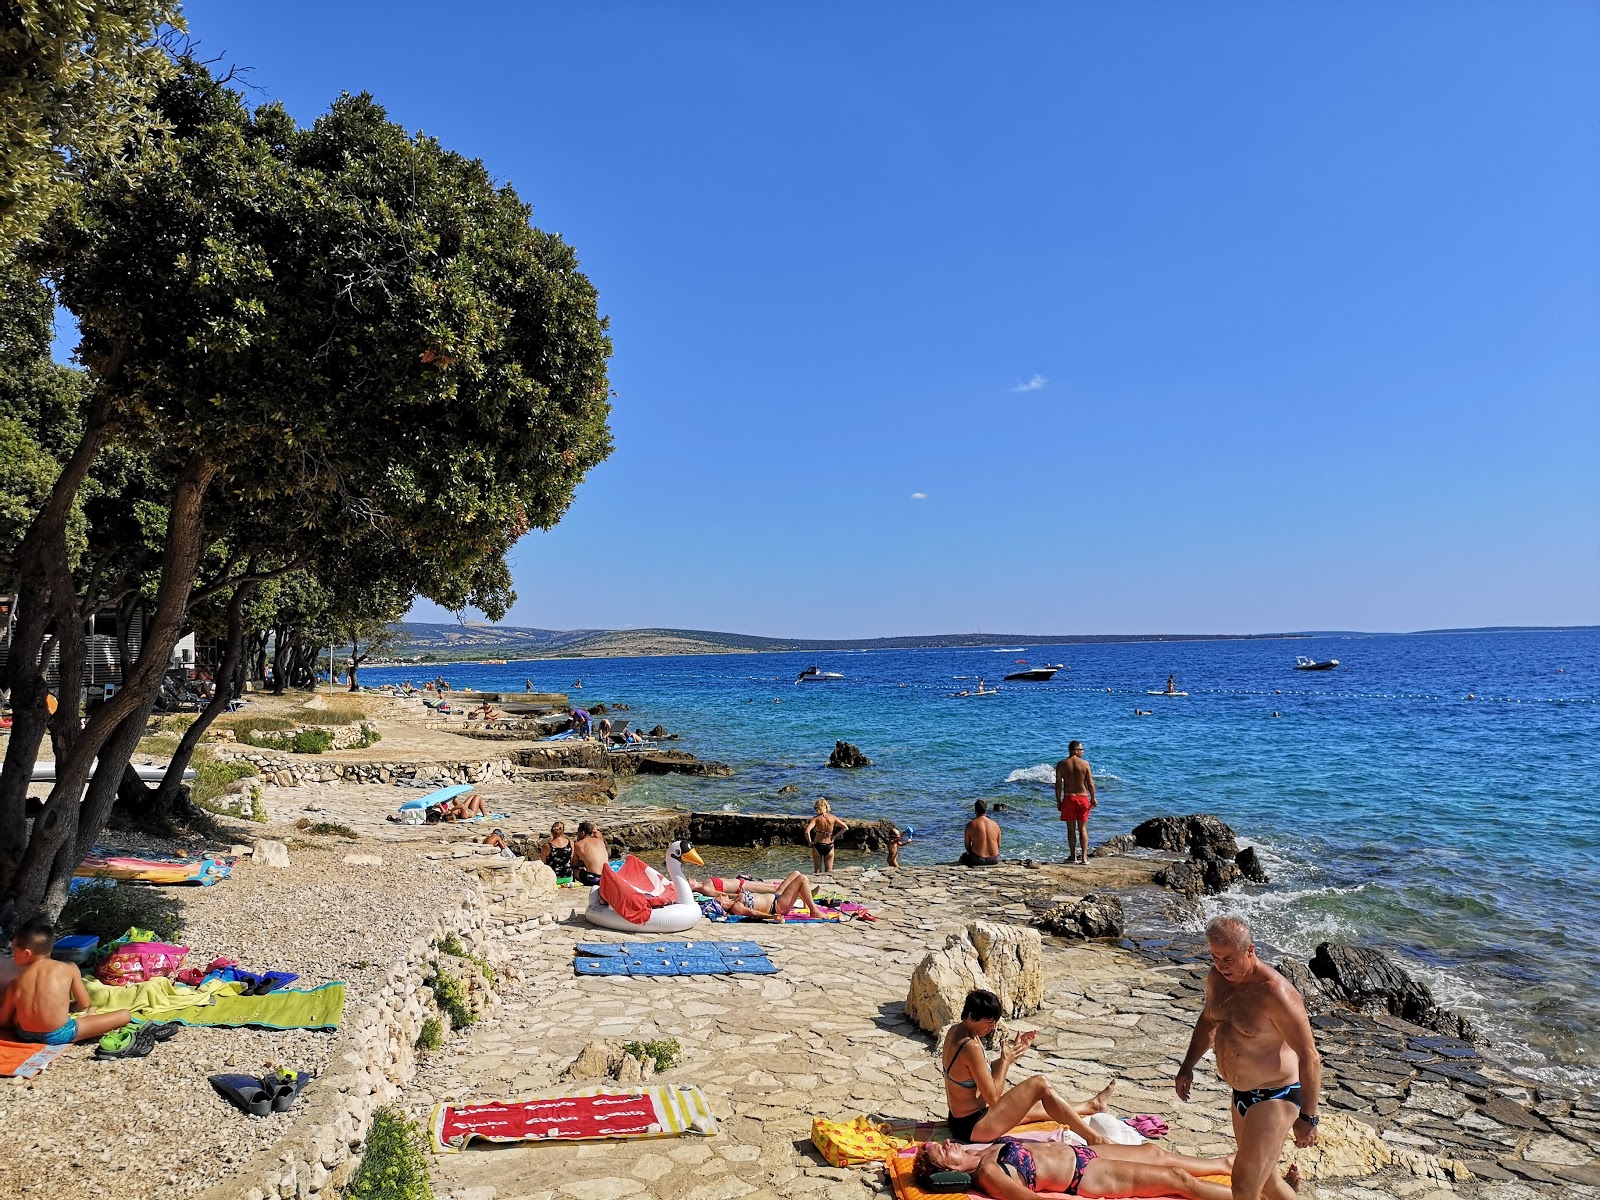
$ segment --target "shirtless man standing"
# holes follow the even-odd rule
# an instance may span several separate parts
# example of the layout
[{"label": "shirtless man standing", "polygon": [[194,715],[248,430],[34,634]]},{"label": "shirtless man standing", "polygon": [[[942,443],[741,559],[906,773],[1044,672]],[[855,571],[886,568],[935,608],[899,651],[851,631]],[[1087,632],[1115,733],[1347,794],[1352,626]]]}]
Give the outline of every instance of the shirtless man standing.
[{"label": "shirtless man standing", "polygon": [[601,872],[609,861],[608,849],[599,828],[589,821],[582,821],[577,828],[577,837],[572,844],[574,877],[577,883],[588,886],[599,885]]},{"label": "shirtless man standing", "polygon": [[1097,805],[1094,782],[1090,765],[1083,756],[1082,742],[1074,739],[1069,745],[1069,756],[1058,763],[1055,770],[1055,795],[1061,820],[1068,824],[1069,862],[1087,863],[1087,821],[1090,810]]},{"label": "shirtless man standing", "polygon": [[1304,1003],[1296,989],[1274,969],[1257,958],[1248,924],[1236,917],[1218,917],[1207,926],[1207,939],[1214,966],[1206,978],[1206,1000],[1174,1083],[1179,1099],[1189,1101],[1194,1066],[1207,1050],[1214,1047],[1218,1074],[1233,1088],[1232,1117],[1237,1147],[1232,1176],[1234,1200],[1291,1200],[1299,1190],[1299,1168],[1293,1165],[1282,1179],[1274,1173],[1284,1140],[1292,1129],[1296,1146],[1316,1145],[1321,1067]]},{"label": "shirtless man standing", "polygon": [[974,802],[974,818],[966,824],[964,835],[964,851],[959,860],[960,865],[971,867],[997,865],[1000,861],[1000,850],[1002,835],[1001,827],[987,815],[988,807],[984,800],[980,799]]}]

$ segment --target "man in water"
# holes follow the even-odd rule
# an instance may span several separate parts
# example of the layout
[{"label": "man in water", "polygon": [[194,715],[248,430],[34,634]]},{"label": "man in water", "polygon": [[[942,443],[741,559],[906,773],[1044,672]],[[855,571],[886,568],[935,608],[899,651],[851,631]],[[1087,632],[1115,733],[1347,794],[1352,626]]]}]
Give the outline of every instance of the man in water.
[{"label": "man in water", "polygon": [[1069,850],[1069,863],[1087,863],[1087,821],[1090,810],[1097,805],[1094,782],[1090,765],[1083,756],[1082,742],[1074,739],[1069,745],[1069,756],[1057,763],[1055,771],[1055,796],[1061,820],[1067,823]]},{"label": "man in water", "polygon": [[980,799],[974,802],[974,818],[966,824],[964,836],[965,849],[959,860],[960,865],[971,867],[997,865],[1000,861],[1000,851],[1002,832],[998,824],[987,815],[988,807],[984,800]]},{"label": "man in water", "polygon": [[574,878],[577,883],[589,886],[599,885],[600,875],[609,860],[609,852],[599,828],[586,819],[578,824],[577,837],[572,844]]},{"label": "man in water", "polygon": [[1298,1191],[1299,1173],[1296,1165],[1280,1180],[1275,1171],[1284,1139],[1292,1131],[1297,1147],[1316,1145],[1321,1067],[1304,1003],[1296,989],[1274,969],[1257,958],[1249,925],[1237,917],[1218,917],[1207,926],[1207,939],[1214,966],[1207,976],[1205,1001],[1174,1083],[1178,1097],[1189,1101],[1195,1065],[1208,1049],[1214,1048],[1218,1073],[1232,1088],[1232,1119],[1237,1147],[1232,1177],[1234,1200],[1291,1200]]}]

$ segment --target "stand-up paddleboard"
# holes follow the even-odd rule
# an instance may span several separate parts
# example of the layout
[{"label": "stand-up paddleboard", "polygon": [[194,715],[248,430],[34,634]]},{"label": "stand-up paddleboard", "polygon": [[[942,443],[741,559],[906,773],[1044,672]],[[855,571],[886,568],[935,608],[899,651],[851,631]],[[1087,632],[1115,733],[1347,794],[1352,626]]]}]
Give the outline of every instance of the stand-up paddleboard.
[{"label": "stand-up paddleboard", "polygon": [[1168,692],[1164,690],[1152,690],[1145,693],[1150,696],[1165,696],[1186,697],[1190,694],[1185,691],[1178,691]]}]

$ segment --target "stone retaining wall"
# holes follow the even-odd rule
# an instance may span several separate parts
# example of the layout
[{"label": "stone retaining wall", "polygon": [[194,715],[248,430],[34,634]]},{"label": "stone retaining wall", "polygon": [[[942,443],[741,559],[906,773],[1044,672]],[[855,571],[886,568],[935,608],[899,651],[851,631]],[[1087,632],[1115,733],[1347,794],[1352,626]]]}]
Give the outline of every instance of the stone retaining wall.
[{"label": "stone retaining wall", "polygon": [[263,782],[286,786],[342,781],[357,783],[394,783],[441,786],[457,783],[479,783],[512,776],[514,763],[507,757],[470,761],[348,761],[250,748],[219,745],[213,750],[217,757],[244,760],[255,766]]},{"label": "stone retaining wall", "polygon": [[391,967],[381,994],[346,1010],[329,1066],[303,1093],[293,1131],[271,1148],[255,1155],[227,1180],[197,1195],[196,1200],[309,1200],[313,1197],[332,1197],[348,1183],[359,1163],[360,1148],[376,1110],[399,1099],[404,1085],[415,1075],[418,1055],[415,1045],[425,1019],[440,1015],[424,982],[435,962],[470,985],[480,1017],[500,1004],[495,989],[465,961],[440,954],[435,943],[452,932],[470,951],[491,961],[502,988],[512,977],[500,939],[508,935],[536,936],[539,925],[550,923],[547,895],[555,895],[555,878],[544,864],[484,859],[456,864],[477,878],[464,877],[462,902],[455,911],[438,916],[426,936],[416,938]]}]

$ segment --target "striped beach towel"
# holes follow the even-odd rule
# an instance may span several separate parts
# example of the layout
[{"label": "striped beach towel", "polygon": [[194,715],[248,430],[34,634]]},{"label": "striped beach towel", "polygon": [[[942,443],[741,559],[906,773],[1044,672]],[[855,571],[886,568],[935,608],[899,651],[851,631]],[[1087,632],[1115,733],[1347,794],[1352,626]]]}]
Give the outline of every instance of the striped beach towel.
[{"label": "striped beach towel", "polygon": [[437,1154],[461,1151],[475,1138],[498,1143],[545,1141],[583,1141],[628,1138],[657,1138],[693,1134],[713,1137],[719,1130],[704,1094],[695,1086],[664,1085],[634,1089],[594,1088],[566,1096],[477,1105],[438,1105],[429,1122],[430,1139]]}]

